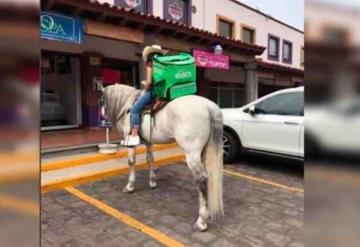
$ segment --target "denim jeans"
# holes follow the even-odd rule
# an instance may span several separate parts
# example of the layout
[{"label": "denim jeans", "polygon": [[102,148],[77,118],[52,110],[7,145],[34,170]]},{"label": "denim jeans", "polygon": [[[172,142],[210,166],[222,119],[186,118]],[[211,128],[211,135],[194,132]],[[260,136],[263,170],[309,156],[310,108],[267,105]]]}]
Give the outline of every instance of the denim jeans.
[{"label": "denim jeans", "polygon": [[148,91],[147,91],[141,96],[140,96],[131,108],[130,111],[131,124],[132,128],[138,128],[140,127],[140,123],[141,113],[147,105],[149,105],[155,98],[155,94],[150,90]]}]

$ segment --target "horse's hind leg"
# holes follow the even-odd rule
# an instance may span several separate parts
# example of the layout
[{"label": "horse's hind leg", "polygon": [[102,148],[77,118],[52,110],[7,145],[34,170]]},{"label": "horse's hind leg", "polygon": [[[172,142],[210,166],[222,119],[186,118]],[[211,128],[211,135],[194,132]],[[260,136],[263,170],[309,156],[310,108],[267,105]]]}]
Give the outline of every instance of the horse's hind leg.
[{"label": "horse's hind leg", "polygon": [[134,191],[135,177],[135,172],[136,156],[135,147],[133,148],[128,148],[128,157],[129,173],[129,177],[128,182],[126,186],[123,190],[123,192],[128,193],[130,193]]},{"label": "horse's hind leg", "polygon": [[147,154],[146,157],[149,168],[149,186],[152,190],[153,189],[157,187],[156,179],[156,176],[155,171],[156,167],[154,163],[154,158],[153,153],[152,144],[147,144],[149,145],[146,145],[147,150]]},{"label": "horse's hind leg", "polygon": [[207,229],[207,225],[206,221],[208,217],[207,202],[207,174],[204,166],[201,161],[201,151],[195,152],[185,153],[187,164],[193,175],[197,188],[199,196],[199,215],[197,220],[194,226],[195,230],[205,231]]}]

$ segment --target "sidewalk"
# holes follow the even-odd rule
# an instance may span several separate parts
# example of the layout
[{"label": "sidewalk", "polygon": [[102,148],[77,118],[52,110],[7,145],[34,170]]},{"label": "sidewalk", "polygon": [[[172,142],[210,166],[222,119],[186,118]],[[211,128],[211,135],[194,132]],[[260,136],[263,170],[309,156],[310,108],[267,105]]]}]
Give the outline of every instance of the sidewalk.
[{"label": "sidewalk", "polygon": [[[115,154],[81,153],[64,157],[46,158],[42,158],[41,171],[41,181],[42,191],[49,191],[71,185],[100,179],[111,176],[127,173],[128,161],[126,149],[122,148]],[[154,152],[155,164],[160,165],[169,163],[172,161],[182,159],[183,153],[181,149],[175,144],[166,144],[162,145],[154,145]],[[139,169],[147,167],[146,162],[146,150],[144,146],[137,147],[136,164]]]},{"label": "sidewalk", "polygon": [[[106,141],[105,129],[101,128],[96,128],[92,129],[72,129],[68,130],[46,131],[41,131],[41,152],[55,150],[64,149],[74,147],[79,147],[83,146],[96,145],[101,143],[105,143]],[[110,142],[120,142],[121,136],[116,129],[111,129],[109,133],[110,133]]]}]

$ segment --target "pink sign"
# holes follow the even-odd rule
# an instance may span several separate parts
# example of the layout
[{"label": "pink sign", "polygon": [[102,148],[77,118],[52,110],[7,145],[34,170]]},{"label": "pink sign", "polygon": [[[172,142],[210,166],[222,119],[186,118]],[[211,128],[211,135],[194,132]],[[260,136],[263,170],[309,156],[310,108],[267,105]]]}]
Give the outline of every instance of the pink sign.
[{"label": "pink sign", "polygon": [[200,50],[193,50],[193,55],[195,59],[196,63],[197,66],[206,68],[215,69],[228,70],[229,68],[229,56],[225,55],[217,55],[211,52],[204,51]]}]

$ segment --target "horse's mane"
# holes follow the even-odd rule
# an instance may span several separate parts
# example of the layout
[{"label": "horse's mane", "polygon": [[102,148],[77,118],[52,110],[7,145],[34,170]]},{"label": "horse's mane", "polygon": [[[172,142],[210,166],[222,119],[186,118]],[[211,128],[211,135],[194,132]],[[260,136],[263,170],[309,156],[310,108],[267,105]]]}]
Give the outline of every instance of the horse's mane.
[{"label": "horse's mane", "polygon": [[114,84],[116,85],[107,86],[104,91],[104,97],[107,115],[114,124],[118,121],[125,115],[127,111],[132,105],[136,98],[141,92],[141,91],[133,87],[121,84]]}]

